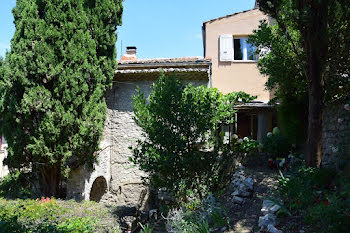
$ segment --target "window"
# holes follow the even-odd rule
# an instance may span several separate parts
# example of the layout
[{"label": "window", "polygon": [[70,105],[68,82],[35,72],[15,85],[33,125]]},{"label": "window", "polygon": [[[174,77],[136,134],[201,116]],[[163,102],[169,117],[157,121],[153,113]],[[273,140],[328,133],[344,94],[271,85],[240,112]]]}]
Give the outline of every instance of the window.
[{"label": "window", "polygon": [[256,48],[251,44],[247,42],[248,38],[246,37],[242,38],[234,38],[234,60],[247,60],[254,61],[258,59],[258,57],[256,53]]},{"label": "window", "polygon": [[258,60],[258,54],[256,54],[256,48],[251,44],[247,42],[248,38],[249,37],[234,37],[231,35],[221,35],[220,38],[220,61],[222,62],[233,61],[254,61]]}]

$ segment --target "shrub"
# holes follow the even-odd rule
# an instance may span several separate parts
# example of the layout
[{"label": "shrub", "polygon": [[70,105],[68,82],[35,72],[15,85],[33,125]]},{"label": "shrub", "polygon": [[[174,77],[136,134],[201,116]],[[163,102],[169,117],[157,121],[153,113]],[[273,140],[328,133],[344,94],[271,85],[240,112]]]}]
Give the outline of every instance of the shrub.
[{"label": "shrub", "polygon": [[256,141],[248,137],[244,137],[243,139],[239,139],[237,135],[234,135],[231,144],[231,150],[236,152],[251,153],[255,151],[258,147],[259,143]]},{"label": "shrub", "polygon": [[299,214],[304,217],[305,222],[315,227],[318,232],[327,232],[331,233],[340,232],[346,232],[346,230],[350,229],[350,187],[343,184],[349,184],[350,177],[345,175],[342,173],[336,173],[333,169],[308,168],[302,167],[288,177],[280,179],[280,191],[285,203],[295,214]]},{"label": "shrub", "polygon": [[16,171],[14,172],[9,174],[0,180],[0,197],[7,198],[24,198],[24,199],[28,198],[32,196],[31,189],[31,174],[29,174],[22,172]]},{"label": "shrub", "polygon": [[132,161],[149,174],[149,178],[152,185],[157,188],[165,188],[179,194],[181,190],[196,189],[200,197],[203,197],[202,192],[207,189],[212,190],[217,186],[221,166],[227,157],[218,153],[223,144],[217,138],[220,124],[233,122],[235,110],[232,105],[240,100],[244,103],[254,98],[242,92],[223,95],[216,89],[202,86],[196,87],[190,85],[186,86],[174,77],[168,77],[162,74],[156,83],[152,85],[152,92],[147,100],[140,91],[133,99],[133,103],[136,123],[144,130],[145,140],[138,140],[138,144],[133,150]]},{"label": "shrub", "polygon": [[288,139],[279,132],[278,128],[275,128],[274,133],[268,133],[264,138],[262,142],[263,146],[262,151],[265,152],[269,153],[274,159],[278,157],[286,158],[293,146],[289,143]]},{"label": "shrub", "polygon": [[[17,233],[34,232],[48,232],[57,233],[80,232],[111,232],[117,229],[113,226],[106,226],[101,223],[102,219],[107,213],[96,211],[96,205],[94,211],[90,211],[87,209],[93,209],[89,201],[87,206],[84,202],[80,204],[73,202],[64,202],[58,201],[52,198],[41,198],[43,199],[31,200],[33,199],[9,201],[0,198],[0,232],[8,233],[19,232]],[[77,206],[85,208],[83,209],[77,208],[79,207]]]},{"label": "shrub", "polygon": [[207,233],[212,232],[212,228],[220,228],[229,225],[229,222],[223,210],[217,202],[211,193],[204,201],[201,201],[201,205],[196,209],[187,209],[186,205],[182,208],[172,210],[168,212],[167,218],[167,230],[171,232],[176,232],[181,233],[186,232],[190,233],[194,232]]}]

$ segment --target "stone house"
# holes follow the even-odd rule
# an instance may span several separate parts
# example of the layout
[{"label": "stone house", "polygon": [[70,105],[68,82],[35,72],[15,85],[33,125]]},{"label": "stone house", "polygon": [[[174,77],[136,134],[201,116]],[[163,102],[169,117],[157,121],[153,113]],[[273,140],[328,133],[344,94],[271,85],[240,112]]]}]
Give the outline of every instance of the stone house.
[{"label": "stone house", "polygon": [[259,55],[255,54],[255,48],[247,42],[248,36],[253,33],[253,30],[258,29],[261,20],[265,20],[270,23],[273,20],[259,10],[256,5],[254,9],[236,13],[204,22],[202,27],[203,37],[204,57],[212,59],[212,86],[217,88],[225,94],[233,92],[242,91],[257,97],[256,101],[244,106],[238,106],[239,111],[236,116],[236,124],[225,127],[226,136],[230,137],[231,134],[235,133],[242,137],[247,136],[260,141],[277,123],[276,114],[272,106],[267,103],[273,98],[273,93],[266,90],[265,85],[267,77],[261,75],[257,67],[257,62]]},{"label": "stone house", "polygon": [[174,74],[185,82],[191,82],[194,86],[201,85],[210,86],[211,80],[211,60],[197,57],[168,59],[152,59],[140,60],[136,58],[136,47],[128,47],[127,52],[118,63],[118,69],[116,70],[112,89],[106,94],[107,110],[107,118],[99,155],[99,163],[95,165],[94,169],[91,173],[84,166],[73,171],[67,185],[67,197],[71,198],[87,200],[103,201],[116,204],[120,206],[136,206],[147,209],[148,188],[142,184],[141,177],[146,175],[132,164],[128,158],[133,154],[129,147],[136,145],[137,140],[142,138],[141,129],[134,123],[133,116],[132,97],[135,93],[138,86],[147,97],[150,93],[152,83],[159,77],[161,70],[168,75]]},{"label": "stone house", "polygon": [[3,164],[4,160],[7,156],[7,143],[4,137],[0,134],[0,178],[1,178],[7,175],[9,171],[8,170],[7,166],[6,166]]}]

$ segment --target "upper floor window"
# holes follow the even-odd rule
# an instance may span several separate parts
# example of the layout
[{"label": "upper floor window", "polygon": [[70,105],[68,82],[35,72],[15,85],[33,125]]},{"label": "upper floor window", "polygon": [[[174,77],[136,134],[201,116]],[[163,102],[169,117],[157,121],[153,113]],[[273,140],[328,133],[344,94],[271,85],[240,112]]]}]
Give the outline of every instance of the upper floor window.
[{"label": "upper floor window", "polygon": [[220,61],[254,61],[258,60],[258,56],[256,53],[256,48],[251,44],[247,42],[248,38],[249,37],[234,37],[231,35],[221,35],[220,38]]}]

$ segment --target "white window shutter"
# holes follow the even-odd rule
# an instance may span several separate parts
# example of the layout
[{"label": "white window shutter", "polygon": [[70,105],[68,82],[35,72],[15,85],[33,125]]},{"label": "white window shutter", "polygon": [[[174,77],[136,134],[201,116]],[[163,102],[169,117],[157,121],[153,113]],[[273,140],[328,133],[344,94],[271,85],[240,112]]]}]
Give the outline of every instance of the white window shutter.
[{"label": "white window shutter", "polygon": [[231,35],[221,35],[220,38],[220,53],[219,51],[220,56],[219,60],[223,62],[228,61],[233,61],[234,57],[233,39],[233,36]]}]

